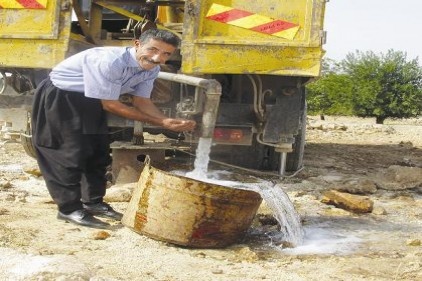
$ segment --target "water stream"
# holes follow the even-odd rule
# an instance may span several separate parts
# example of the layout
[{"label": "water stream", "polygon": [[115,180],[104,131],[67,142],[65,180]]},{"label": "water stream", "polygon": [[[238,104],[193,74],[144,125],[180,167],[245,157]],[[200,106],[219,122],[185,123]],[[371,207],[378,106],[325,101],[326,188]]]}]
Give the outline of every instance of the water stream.
[{"label": "water stream", "polygon": [[196,153],[196,157],[194,163],[194,169],[190,172],[189,172],[184,176],[191,178],[199,180],[202,180],[207,179],[208,168],[210,157],[209,159],[209,155],[211,150],[212,140],[212,138],[200,138],[197,148]]},{"label": "water stream", "polygon": [[194,170],[185,174],[185,176],[191,178],[202,181],[229,187],[247,189],[259,193],[270,209],[280,226],[280,233],[289,246],[295,247],[301,245],[303,242],[304,232],[301,223],[300,218],[288,196],[283,190],[283,189],[268,181],[260,180],[254,183],[240,183],[237,181],[223,181],[217,178],[208,176],[209,153],[211,148],[212,140],[211,138],[201,138],[198,144],[194,166]]}]

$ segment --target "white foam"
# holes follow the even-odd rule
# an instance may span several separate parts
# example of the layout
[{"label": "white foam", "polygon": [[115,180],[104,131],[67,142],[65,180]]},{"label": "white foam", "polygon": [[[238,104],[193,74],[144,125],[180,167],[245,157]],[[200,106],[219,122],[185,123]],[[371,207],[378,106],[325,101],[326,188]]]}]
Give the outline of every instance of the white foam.
[{"label": "white foam", "polygon": [[304,228],[305,234],[303,243],[301,245],[294,248],[288,248],[280,250],[284,253],[293,255],[316,254],[338,254],[338,255],[350,253],[356,250],[362,239],[352,235],[345,235],[339,234],[339,229],[328,229],[319,227],[314,225],[315,226],[308,226]]}]

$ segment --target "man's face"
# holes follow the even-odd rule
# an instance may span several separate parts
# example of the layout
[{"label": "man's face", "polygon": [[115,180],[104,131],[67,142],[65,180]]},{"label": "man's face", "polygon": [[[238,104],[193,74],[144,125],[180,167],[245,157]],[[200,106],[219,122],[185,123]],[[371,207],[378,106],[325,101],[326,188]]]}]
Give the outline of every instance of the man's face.
[{"label": "man's face", "polygon": [[164,64],[170,57],[176,48],[171,45],[159,40],[152,39],[143,44],[139,40],[135,40],[136,59],[138,63],[142,69],[149,70],[160,64]]}]

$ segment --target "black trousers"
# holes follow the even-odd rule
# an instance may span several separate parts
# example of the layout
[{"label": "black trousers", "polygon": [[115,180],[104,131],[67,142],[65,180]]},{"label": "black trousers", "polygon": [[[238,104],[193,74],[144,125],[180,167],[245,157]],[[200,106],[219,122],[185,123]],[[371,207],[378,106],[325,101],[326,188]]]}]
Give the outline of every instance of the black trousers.
[{"label": "black trousers", "polygon": [[33,142],[39,167],[46,183],[49,193],[61,212],[69,213],[82,208],[82,203],[98,203],[102,201],[106,191],[106,180],[105,175],[107,167],[111,163],[110,148],[107,125],[106,114],[102,108],[100,100],[85,97],[83,93],[64,91],[55,87],[50,80],[46,79],[40,83],[35,93],[31,119]]}]

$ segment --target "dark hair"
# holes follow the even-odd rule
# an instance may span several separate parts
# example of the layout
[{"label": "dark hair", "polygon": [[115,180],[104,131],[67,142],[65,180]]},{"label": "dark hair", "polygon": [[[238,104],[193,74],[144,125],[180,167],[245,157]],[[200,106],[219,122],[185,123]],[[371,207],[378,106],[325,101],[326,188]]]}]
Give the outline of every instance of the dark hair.
[{"label": "dark hair", "polygon": [[180,44],[180,40],[178,36],[170,31],[158,29],[149,29],[143,32],[142,32],[139,38],[139,39],[142,43],[146,43],[147,42],[151,39],[159,40],[178,48]]}]

